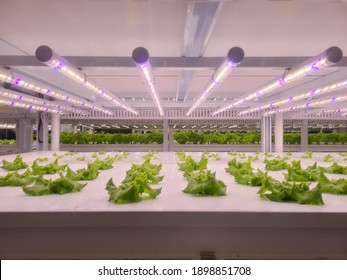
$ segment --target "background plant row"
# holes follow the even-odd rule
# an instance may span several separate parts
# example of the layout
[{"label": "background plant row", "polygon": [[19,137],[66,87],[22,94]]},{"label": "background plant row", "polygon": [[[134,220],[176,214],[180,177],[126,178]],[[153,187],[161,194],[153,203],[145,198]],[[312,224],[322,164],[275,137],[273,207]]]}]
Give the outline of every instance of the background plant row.
[{"label": "background plant row", "polygon": [[[163,144],[163,133],[158,131],[152,131],[154,132],[143,134],[122,134],[100,133],[90,134],[85,132],[79,133],[62,132],[60,136],[60,140],[62,144],[156,144]],[[222,133],[214,132],[216,133],[205,134],[194,132],[174,132],[174,139],[176,143],[181,144],[259,144],[262,136],[257,132],[244,133],[232,132]],[[315,134],[308,134],[308,140],[309,144],[331,144],[339,143],[343,144],[347,143],[347,134],[342,134],[332,133],[330,134],[319,133]],[[301,140],[301,133],[284,133],[284,144],[300,144]],[[273,136],[273,143],[274,141],[274,134]]]}]

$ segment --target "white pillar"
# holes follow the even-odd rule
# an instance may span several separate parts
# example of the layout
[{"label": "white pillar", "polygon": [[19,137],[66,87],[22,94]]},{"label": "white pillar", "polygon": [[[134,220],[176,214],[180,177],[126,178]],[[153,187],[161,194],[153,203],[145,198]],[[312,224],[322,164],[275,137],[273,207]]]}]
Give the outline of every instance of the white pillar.
[{"label": "white pillar", "polygon": [[60,149],[60,114],[58,113],[51,113],[51,150],[54,151],[59,151]]},{"label": "white pillar", "polygon": [[263,116],[261,119],[261,151],[264,152],[271,152],[272,148],[271,146],[272,142],[271,136],[272,129],[271,116]]},{"label": "white pillar", "polygon": [[48,117],[46,113],[44,112],[38,112],[38,116],[39,120],[38,121],[37,140],[37,147],[38,151],[47,151],[48,149]]},{"label": "white pillar", "polygon": [[72,131],[73,133],[77,133],[78,132],[78,128],[77,124],[73,124],[72,127]]},{"label": "white pillar", "polygon": [[308,121],[307,119],[303,119],[302,121],[301,132],[301,152],[306,152],[308,149]]},{"label": "white pillar", "polygon": [[281,112],[275,114],[274,135],[275,133],[275,152],[280,153],[284,152],[283,151],[283,113]]},{"label": "white pillar", "polygon": [[33,137],[33,127],[31,121],[31,119],[19,119],[16,126],[16,138],[17,152],[20,153],[30,152],[32,151]]},{"label": "white pillar", "polygon": [[173,125],[170,125],[169,128],[169,151],[174,151],[174,129]]},{"label": "white pillar", "polygon": [[168,119],[164,119],[163,124],[163,152],[168,152],[169,150],[168,134],[169,132]]}]

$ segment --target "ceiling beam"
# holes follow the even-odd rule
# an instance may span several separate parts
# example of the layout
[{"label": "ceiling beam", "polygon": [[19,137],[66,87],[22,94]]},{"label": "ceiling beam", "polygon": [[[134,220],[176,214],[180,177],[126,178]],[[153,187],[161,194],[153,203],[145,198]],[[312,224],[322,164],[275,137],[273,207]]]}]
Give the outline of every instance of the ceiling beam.
[{"label": "ceiling beam", "polygon": [[[219,66],[220,62],[226,57],[151,57],[151,65],[155,68],[172,68],[192,70],[199,68],[206,69],[213,69]],[[65,56],[64,58],[76,67],[80,68],[93,67],[135,68],[134,62],[131,57],[110,57],[88,56]],[[237,67],[242,68],[282,68],[293,67],[306,61],[311,57],[245,57],[241,64]],[[46,66],[37,60],[35,56],[0,56],[0,65],[11,67],[12,66]],[[347,67],[347,57],[343,57],[343,59],[333,67]]]}]

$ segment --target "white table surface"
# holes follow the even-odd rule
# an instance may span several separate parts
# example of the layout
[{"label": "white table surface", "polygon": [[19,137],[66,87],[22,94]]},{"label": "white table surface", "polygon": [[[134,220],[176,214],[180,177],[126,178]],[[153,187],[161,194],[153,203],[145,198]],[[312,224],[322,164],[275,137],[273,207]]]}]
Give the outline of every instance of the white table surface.
[{"label": "white table surface", "polygon": [[[234,157],[225,153],[218,153],[223,160],[218,161],[209,157],[208,169],[216,172],[216,178],[222,180],[227,186],[227,195],[220,197],[196,197],[182,192],[187,183],[177,165],[178,157],[172,152],[159,152],[151,162],[158,164],[162,163],[163,167],[159,175],[165,176],[162,182],[158,185],[153,185],[153,188],[162,187],[162,192],[156,199],[147,200],[137,203],[119,205],[108,201],[108,194],[105,189],[107,181],[112,177],[115,184],[118,185],[124,179],[126,170],[130,169],[132,163],[142,163],[144,152],[135,152],[130,154],[128,158],[122,161],[115,161],[113,169],[102,171],[97,179],[93,181],[88,181],[88,185],[80,192],[61,195],[52,195],[36,197],[26,195],[20,187],[0,187],[0,212],[108,212],[232,212],[287,212],[292,213],[296,212],[315,213],[347,213],[347,195],[339,195],[323,194],[324,206],[302,205],[289,202],[278,203],[261,199],[257,193],[260,188],[236,184],[232,175],[225,172],[227,162]],[[59,160],[59,164],[68,163],[70,168],[74,170],[85,167],[87,163],[96,160],[91,157],[92,153],[79,153],[74,155],[66,156]],[[23,160],[31,166],[34,159],[38,157],[48,157],[50,161],[38,163],[44,165],[54,161],[53,152],[34,152],[22,154]],[[302,167],[313,164],[316,160],[320,166],[328,166],[333,163],[322,162],[326,153],[314,153],[314,159],[301,159]],[[253,168],[259,168],[263,170],[265,166],[263,162],[264,156],[260,153],[258,161],[252,163]],[[283,179],[284,170],[268,173],[276,179]],[[336,153],[331,153],[341,165],[347,165],[343,158]],[[103,159],[109,155],[113,156],[121,153],[111,152],[97,156]],[[195,159],[199,159],[202,153],[186,153]],[[293,153],[290,159],[300,159],[303,153]],[[327,174],[328,178],[347,178],[347,176]],[[9,155],[0,157],[1,159],[13,160],[16,155]],[[86,156],[87,161],[77,161],[76,157]],[[45,175],[44,178],[56,178],[60,175]],[[6,175],[7,171],[0,168],[0,176]],[[248,155],[256,155],[253,153],[246,153]],[[66,152],[58,152],[59,155]],[[310,186],[315,186],[315,182]]]}]

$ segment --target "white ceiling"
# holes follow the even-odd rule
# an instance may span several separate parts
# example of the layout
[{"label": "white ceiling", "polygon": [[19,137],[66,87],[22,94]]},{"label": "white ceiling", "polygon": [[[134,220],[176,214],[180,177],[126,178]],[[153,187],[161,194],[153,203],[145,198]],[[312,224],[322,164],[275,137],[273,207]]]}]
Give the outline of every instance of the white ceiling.
[{"label": "white ceiling", "polygon": [[[214,1],[154,0],[118,0],[62,0],[58,1],[36,0],[0,0],[0,56],[15,55],[26,55],[33,56],[37,47],[41,45],[48,45],[62,56],[91,56],[130,57],[134,48],[142,46],[148,49],[151,57],[181,57],[184,53],[184,36],[190,32],[186,23],[190,8],[199,3],[203,5]],[[203,46],[194,46],[202,49],[204,57],[224,57],[231,47],[238,46],[244,50],[246,57],[281,57],[314,56],[332,46],[338,46],[347,54],[347,1],[319,0],[276,1],[252,0],[236,1],[215,1],[220,3],[220,9],[216,12]],[[150,96],[134,64],[134,68],[83,68],[84,73],[103,88],[124,99],[133,107],[155,107],[154,103],[147,100]],[[203,105],[215,109],[238,97],[255,90],[283,74],[286,67],[262,67],[254,68],[240,67],[231,73]],[[156,84],[162,100],[163,107],[187,107],[199,96],[215,70],[210,68],[195,68],[183,102],[175,101],[182,71],[187,69],[171,68],[156,68],[154,71]],[[97,98],[84,88],[45,66],[13,67],[13,70],[50,84],[81,97],[93,100],[106,107],[113,106],[108,102]],[[347,77],[347,70],[342,67],[335,67],[330,69],[326,69],[293,85],[283,88],[292,94],[308,88],[312,88]]]}]

